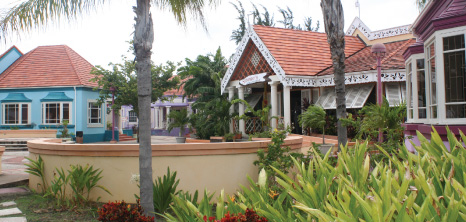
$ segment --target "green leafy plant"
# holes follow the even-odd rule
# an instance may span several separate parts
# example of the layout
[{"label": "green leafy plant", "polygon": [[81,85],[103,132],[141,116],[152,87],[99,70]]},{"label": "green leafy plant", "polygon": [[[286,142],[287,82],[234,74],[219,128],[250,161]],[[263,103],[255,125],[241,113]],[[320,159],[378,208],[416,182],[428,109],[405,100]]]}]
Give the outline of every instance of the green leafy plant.
[{"label": "green leafy plant", "polygon": [[64,120],[62,123],[63,128],[60,131],[61,134],[60,135],[61,138],[70,138],[71,136],[70,132],[69,134],[68,126],[69,122],[68,120]]},{"label": "green leafy plant", "polygon": [[228,133],[224,135],[225,141],[228,142],[232,142],[234,140],[235,136],[236,135],[232,133]]},{"label": "green leafy plant", "polygon": [[267,150],[260,149],[257,154],[258,160],[254,161],[254,165],[258,166],[260,170],[265,169],[269,177],[268,179],[271,185],[277,190],[275,179],[277,175],[273,168],[278,169],[285,173],[288,173],[293,164],[291,157],[292,155],[297,156],[301,156],[301,153],[290,153],[291,148],[287,146],[283,147],[284,141],[286,134],[290,131],[284,131],[274,130],[271,134],[271,142],[268,146]]},{"label": "green leafy plant", "polygon": [[179,183],[179,179],[176,179],[177,172],[175,171],[171,173],[169,168],[167,168],[167,174],[162,177],[158,177],[155,181],[153,185],[153,190],[154,210],[155,212],[161,214],[165,213],[167,209],[169,209],[170,205],[173,201],[173,195],[178,195],[180,191],[177,191],[176,189]]},{"label": "green leafy plant", "polygon": [[178,111],[169,112],[171,113],[168,116],[171,120],[168,125],[168,131],[170,132],[175,128],[179,128],[179,137],[182,137],[183,130],[185,126],[189,123],[189,119],[187,109],[182,109]]},{"label": "green leafy plant", "polygon": [[95,169],[94,170],[93,166],[87,165],[84,167],[80,165],[71,165],[68,171],[69,175],[69,184],[73,192],[72,200],[76,203],[85,203],[89,201],[89,196],[91,191],[95,188],[99,188],[109,194],[111,194],[109,190],[102,186],[97,184],[102,178],[101,174],[103,170]]},{"label": "green leafy plant", "polygon": [[45,165],[43,160],[41,156],[39,154],[37,160],[34,160],[30,158],[26,157],[24,158],[26,159],[31,163],[27,164],[23,164],[28,167],[27,168],[25,171],[25,172],[38,177],[41,179],[41,183],[38,183],[37,186],[41,188],[41,192],[44,193],[47,191],[48,187],[47,182],[45,176]]},{"label": "green leafy plant", "polygon": [[65,174],[65,172],[63,168],[57,169],[56,167],[53,178],[51,182],[50,188],[46,194],[45,193],[44,197],[52,196],[55,200],[56,205],[60,207],[68,207],[71,205],[71,201],[67,196],[66,190],[68,183],[69,185],[70,176]]},{"label": "green leafy plant", "polygon": [[323,144],[325,144],[325,135],[326,115],[325,110],[320,106],[314,105],[310,105],[306,110],[306,111],[299,116],[299,124],[305,128],[309,128],[314,129],[312,128],[322,129],[322,134]]}]

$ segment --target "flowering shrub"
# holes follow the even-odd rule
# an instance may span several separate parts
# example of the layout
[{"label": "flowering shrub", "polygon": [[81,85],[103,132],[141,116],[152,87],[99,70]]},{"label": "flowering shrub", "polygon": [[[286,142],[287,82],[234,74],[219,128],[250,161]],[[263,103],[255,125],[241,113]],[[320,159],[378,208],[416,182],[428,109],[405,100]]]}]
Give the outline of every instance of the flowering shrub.
[{"label": "flowering shrub", "polygon": [[235,216],[234,214],[230,215],[229,211],[221,220],[215,220],[215,217],[211,217],[207,218],[207,216],[203,216],[205,217],[203,218],[205,222],[268,222],[268,221],[265,217],[261,217],[252,209],[247,208],[245,214],[239,213]]},{"label": "flowering shrub", "polygon": [[154,221],[154,217],[150,217],[143,215],[143,211],[138,198],[137,205],[128,204],[123,201],[110,202],[102,206],[98,211],[99,216],[98,221],[111,221],[124,222],[128,221],[141,222],[147,222]]}]

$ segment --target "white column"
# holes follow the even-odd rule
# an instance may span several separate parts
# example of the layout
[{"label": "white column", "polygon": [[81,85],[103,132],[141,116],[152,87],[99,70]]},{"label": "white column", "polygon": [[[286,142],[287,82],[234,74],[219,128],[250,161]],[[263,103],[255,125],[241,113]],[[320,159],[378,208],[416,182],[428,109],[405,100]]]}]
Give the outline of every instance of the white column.
[{"label": "white column", "polygon": [[[246,134],[245,127],[245,121],[243,120],[239,120],[239,129],[243,134],[244,135]],[[242,86],[238,86],[238,95],[239,99],[245,100],[244,99],[244,87]],[[239,116],[240,116],[244,115],[245,109],[244,105],[243,103],[239,103]]]},{"label": "white column", "polygon": [[154,128],[158,129],[159,127],[159,117],[160,107],[154,107],[155,111],[154,112]]},{"label": "white column", "polygon": [[158,123],[159,123],[158,128],[161,129],[163,128],[163,111],[164,107],[160,107],[159,111],[158,115],[159,113],[158,120],[159,120]]},{"label": "white column", "polygon": [[[269,84],[271,87],[271,111],[272,117],[278,117],[278,94],[277,96],[278,81],[272,81],[274,82],[269,82]],[[271,125],[272,129],[276,129],[277,127],[277,119],[273,118],[272,120],[271,118]]]},{"label": "white column", "polygon": [[167,126],[166,124],[166,129],[168,129],[168,125],[170,121],[169,114],[170,114],[170,110],[171,106],[166,106],[167,110],[166,115],[166,122]]},{"label": "white column", "polygon": [[[234,97],[234,93],[235,91],[234,87],[229,87],[228,89],[229,95],[229,99],[230,103],[232,101]],[[230,132],[232,133],[234,132],[233,125],[233,121],[235,120],[232,120],[230,124]],[[230,108],[229,112],[231,116],[234,112],[234,106],[233,104]]]},{"label": "white column", "polygon": [[193,102],[188,102],[188,108],[187,106],[188,116],[191,116],[193,113],[192,106]]},{"label": "white column", "polygon": [[290,91],[291,87],[289,86],[284,86],[283,88],[284,90],[283,94],[284,108],[284,122],[285,128],[289,126],[291,126],[291,113],[290,96]]}]

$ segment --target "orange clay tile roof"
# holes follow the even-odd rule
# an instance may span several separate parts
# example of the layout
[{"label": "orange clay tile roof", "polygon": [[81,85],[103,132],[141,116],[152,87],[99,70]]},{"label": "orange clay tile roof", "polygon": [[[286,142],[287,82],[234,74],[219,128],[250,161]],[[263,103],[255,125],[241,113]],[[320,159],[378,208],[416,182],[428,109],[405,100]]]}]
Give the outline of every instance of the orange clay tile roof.
[{"label": "orange clay tile roof", "polygon": [[[327,37],[326,33],[314,32],[263,26],[255,25],[254,30],[283,69],[287,75],[315,75],[324,69],[332,65],[330,50],[330,48],[327,42]],[[352,36],[345,36],[345,55],[348,56],[360,50],[366,46],[358,37]]]},{"label": "orange clay tile roof", "polygon": [[[184,85],[183,83],[192,78],[194,77],[190,76],[184,79],[180,79],[180,84],[179,82],[178,86],[173,89],[167,90],[165,93],[164,91],[164,95],[173,96],[173,95],[180,96],[184,95]],[[174,76],[172,76],[169,80],[171,80],[176,77]]]},{"label": "orange clay tile roof", "polygon": [[64,86],[83,86],[94,87],[98,84],[90,81],[94,76],[90,73],[93,67],[90,63],[66,45],[56,45],[54,46],[39,46],[21,57],[0,75],[0,88],[16,88],[39,87]]},{"label": "orange clay tile roof", "polygon": [[[403,54],[409,46],[415,43],[415,39],[410,39],[394,42],[384,44],[387,52],[385,56],[382,60],[382,70],[397,69],[405,69],[405,61],[403,57]],[[345,73],[348,73],[364,71],[375,70],[377,67],[377,62],[375,58],[371,53],[371,46],[368,46],[345,59]],[[331,66],[321,72],[317,75],[329,75],[334,73],[333,67]]]}]

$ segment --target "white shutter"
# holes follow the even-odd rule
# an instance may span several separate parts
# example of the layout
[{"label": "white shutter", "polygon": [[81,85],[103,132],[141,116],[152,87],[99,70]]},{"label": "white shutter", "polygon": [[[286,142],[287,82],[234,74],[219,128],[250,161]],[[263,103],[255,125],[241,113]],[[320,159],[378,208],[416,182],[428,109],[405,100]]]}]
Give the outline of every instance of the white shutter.
[{"label": "white shutter", "polygon": [[386,97],[389,103],[390,107],[392,107],[401,103],[401,92],[399,83],[386,83],[385,85],[386,93]]},{"label": "white shutter", "polygon": [[358,93],[358,94],[354,100],[354,101],[351,107],[349,108],[362,108],[367,100],[372,91],[373,87],[374,89],[374,84],[363,84],[359,85],[354,85],[354,87],[359,88]]},{"label": "white shutter", "polygon": [[402,82],[400,83],[401,89],[402,101],[404,102],[408,102],[407,101],[406,95],[407,97],[406,90],[406,84]]}]

